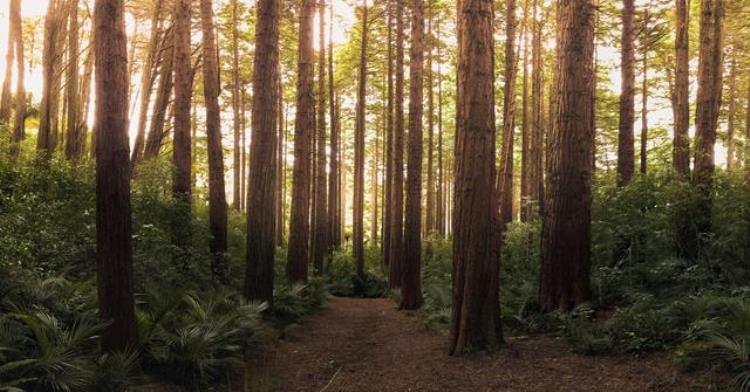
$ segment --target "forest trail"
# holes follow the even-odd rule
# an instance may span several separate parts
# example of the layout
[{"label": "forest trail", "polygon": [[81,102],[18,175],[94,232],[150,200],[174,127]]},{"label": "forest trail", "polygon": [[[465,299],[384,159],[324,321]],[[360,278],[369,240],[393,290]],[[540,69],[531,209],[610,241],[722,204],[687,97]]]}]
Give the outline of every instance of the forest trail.
[{"label": "forest trail", "polygon": [[575,354],[562,338],[550,337],[510,338],[507,346],[495,355],[480,354],[459,358],[446,355],[446,337],[432,332],[416,320],[396,310],[396,306],[390,299],[367,299],[333,298],[321,312],[306,319],[297,334],[281,343],[272,357],[269,372],[274,390],[281,391],[555,391],[705,391],[707,386],[678,372],[671,364],[667,354],[660,354],[641,359],[624,356],[590,357]]}]

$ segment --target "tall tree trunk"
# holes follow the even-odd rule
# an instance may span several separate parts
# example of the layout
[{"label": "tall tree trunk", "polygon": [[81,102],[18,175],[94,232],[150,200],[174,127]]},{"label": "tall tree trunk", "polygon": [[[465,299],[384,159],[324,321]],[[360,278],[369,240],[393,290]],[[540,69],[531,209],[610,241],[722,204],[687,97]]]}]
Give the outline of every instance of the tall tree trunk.
[{"label": "tall tree trunk", "polygon": [[[79,90],[81,95],[79,107],[80,111],[78,127],[80,128],[80,136],[83,141],[82,143],[82,147],[84,151],[84,155],[87,154],[86,147],[87,147],[88,129],[88,120],[90,108],[90,99],[94,66],[93,44],[94,40],[94,33],[92,30],[89,34],[90,49],[87,52],[86,59],[84,62],[84,69]],[[92,145],[88,154],[93,158],[95,158],[95,150],[92,139]]]},{"label": "tall tree trunk", "polygon": [[394,70],[393,59],[393,0],[388,0],[386,4],[387,20],[387,82],[386,126],[385,149],[385,175],[383,187],[384,199],[383,214],[383,235],[382,250],[383,264],[387,269],[390,265],[391,239],[392,201],[392,192],[394,169],[393,171],[394,117],[394,81],[393,74]]},{"label": "tall tree trunk", "polygon": [[78,66],[79,44],[79,24],[78,20],[79,4],[78,0],[72,0],[70,4],[69,24],[68,35],[68,55],[66,87],[67,91],[67,125],[66,158],[70,160],[77,161],[83,154],[83,148],[85,141],[82,137],[78,117],[80,113],[79,106],[80,102],[79,87],[79,71]]},{"label": "tall tree trunk", "polygon": [[241,123],[239,63],[239,41],[238,18],[238,8],[239,0],[231,0],[232,13],[231,20],[232,25],[231,29],[232,63],[232,87],[231,91],[232,97],[233,123],[233,199],[232,205],[235,210],[240,211],[242,204],[243,194],[240,187],[242,175],[241,170],[242,166],[241,161],[240,143]]},{"label": "tall tree trunk", "polygon": [[403,247],[403,199],[404,165],[404,37],[404,0],[396,0],[396,23],[395,94],[395,117],[393,133],[393,169],[391,193],[391,215],[389,267],[389,287],[393,289],[401,286]]},{"label": "tall tree trunk", "polygon": [[[276,220],[275,224],[276,242],[277,247],[283,245],[283,237],[284,213],[283,209],[284,199],[284,195],[283,191],[285,176],[284,161],[285,153],[284,149],[285,137],[285,118],[283,96],[283,85],[281,79],[278,82],[278,103],[279,107],[278,116],[278,139],[277,141],[275,162],[277,165],[277,170],[275,194],[275,208]],[[281,76],[281,67],[280,74]]]},{"label": "tall tree trunk", "polygon": [[689,129],[690,116],[689,93],[689,13],[688,0],[676,0],[676,18],[677,22],[675,43],[676,49],[675,74],[675,116],[673,150],[673,165],[678,176],[685,180],[690,178],[690,152]]},{"label": "tall tree trunk", "polygon": [[[640,173],[645,175],[647,172],[647,153],[649,126],[648,121],[648,96],[649,92],[648,83],[648,52],[647,48],[644,48],[642,63],[642,100],[641,119],[640,156]],[[649,13],[646,10],[646,15]]]},{"label": "tall tree trunk", "polygon": [[330,149],[329,199],[328,207],[329,215],[329,231],[330,249],[338,249],[341,245],[341,211],[340,176],[339,143],[340,135],[338,129],[339,120],[336,111],[336,104],[334,82],[333,47],[333,14],[334,10],[333,0],[330,3],[330,10],[328,64],[328,70],[329,82],[328,86],[330,106],[329,105],[331,130]]},{"label": "tall tree trunk", "polygon": [[174,216],[173,229],[173,238],[176,249],[175,260],[181,263],[186,270],[189,266],[189,256],[188,247],[190,243],[191,232],[190,228],[191,214],[192,155],[191,132],[192,69],[191,62],[191,0],[176,0],[174,4],[174,21],[175,25],[174,36],[174,109],[173,150],[173,196],[179,210]]},{"label": "tall tree trunk", "polygon": [[543,310],[548,311],[558,308],[569,311],[575,305],[589,300],[591,296],[589,277],[590,267],[591,151],[592,136],[591,121],[593,97],[593,69],[594,15],[596,11],[591,0],[564,0],[558,3],[558,50],[555,80],[555,117],[549,141],[547,192],[545,199],[545,218],[543,222],[542,247],[542,261],[540,279],[539,302]]},{"label": "tall tree trunk", "polygon": [[[750,85],[749,83],[746,97],[745,130],[745,136],[746,140],[750,140]],[[750,143],[746,143],[744,151],[745,167],[745,180],[748,185],[750,185]]]},{"label": "tall tree trunk", "polygon": [[534,23],[529,14],[530,8],[530,0],[525,0],[524,5],[524,17],[522,26],[523,44],[523,64],[522,91],[522,150],[521,195],[521,222],[527,222],[531,220],[533,203],[531,203],[530,195],[534,186],[530,179],[531,158],[530,154],[532,135],[531,136],[532,128],[529,119],[529,86],[530,82],[529,77],[529,23]]},{"label": "tall tree trunk", "polygon": [[494,349],[503,341],[500,320],[498,291],[499,281],[499,239],[495,158],[493,10],[492,0],[460,0],[458,4],[458,97],[455,160],[456,164],[455,229],[453,244],[453,257],[452,286],[453,300],[449,354],[456,355],[475,349]]},{"label": "tall tree trunk", "polygon": [[[528,200],[531,204],[528,220],[533,220],[538,217],[538,213],[541,208],[544,187],[543,178],[543,157],[544,135],[543,94],[544,74],[543,65],[542,31],[543,19],[538,16],[539,0],[533,0],[532,6],[533,10],[532,69],[532,93],[531,103],[532,109],[531,132],[529,143],[529,167],[528,179],[529,187]],[[532,211],[536,206],[536,212]]]},{"label": "tall tree trunk", "polygon": [[704,234],[711,231],[711,215],[712,203],[711,190],[713,186],[713,177],[715,169],[714,150],[722,93],[723,59],[724,11],[724,0],[704,0],[701,5],[700,40],[698,75],[698,85],[696,119],[696,145],[694,163],[694,171],[692,181],[698,192],[698,199],[696,205],[692,209],[695,232],[692,236],[692,242],[697,244],[697,248],[691,249],[687,257],[694,258],[698,257],[701,248],[705,245]]},{"label": "tall tree trunk", "polygon": [[733,57],[731,62],[730,71],[728,114],[727,123],[728,121],[727,138],[727,170],[732,171],[735,169],[736,163],[735,157],[736,153],[735,128],[736,116],[736,99],[737,101],[736,90],[737,76],[736,74],[737,70],[736,59]]},{"label": "tall tree trunk", "polygon": [[300,11],[298,61],[297,102],[295,127],[294,162],[289,248],[286,270],[287,276],[290,282],[303,281],[307,279],[307,263],[309,259],[310,225],[310,190],[311,154],[312,148],[310,144],[311,136],[315,129],[314,94],[314,71],[313,32],[315,9],[315,0],[303,0]]},{"label": "tall tree trunk", "polygon": [[240,185],[240,192],[242,196],[241,201],[241,210],[245,211],[247,206],[247,169],[248,171],[247,162],[247,143],[246,139],[247,133],[247,128],[246,124],[247,120],[246,111],[246,104],[247,100],[245,88],[245,82],[241,80],[240,89],[240,113],[241,133],[240,138],[241,142],[240,157],[240,161],[241,171],[240,176],[241,180]]},{"label": "tall tree trunk", "polygon": [[9,124],[11,112],[12,100],[12,85],[13,63],[15,58],[16,40],[16,29],[13,28],[13,22],[14,15],[20,7],[20,0],[11,0],[10,7],[8,38],[8,43],[6,55],[6,64],[4,81],[2,87],[2,92],[0,96],[0,123]]},{"label": "tall tree trunk", "polygon": [[106,325],[102,334],[102,346],[106,352],[121,351],[137,346],[137,338],[133,289],[132,236],[130,186],[129,146],[127,124],[127,91],[128,87],[126,41],[123,0],[95,0],[95,28],[97,32],[95,41],[96,75],[96,103],[95,128],[98,134],[96,150],[97,206],[97,281],[99,316]]},{"label": "tall tree trunk", "polygon": [[156,67],[156,61],[160,45],[161,29],[161,21],[163,0],[155,0],[151,23],[151,29],[148,46],[148,49],[142,72],[140,108],[136,136],[131,158],[131,166],[133,171],[142,157],[145,144],[146,132],[146,125],[148,117],[148,110],[151,99],[152,90],[155,79],[154,74]]},{"label": "tall tree trunk", "polygon": [[425,231],[429,236],[434,233],[437,225],[436,218],[436,206],[435,208],[436,191],[434,167],[434,92],[433,88],[434,84],[433,59],[433,35],[432,28],[434,15],[433,2],[428,0],[429,17],[428,18],[428,28],[426,40],[427,52],[427,89],[428,95],[427,99],[428,103],[428,141],[427,152],[428,150],[427,164],[426,221]]},{"label": "tall tree trunk", "polygon": [[20,0],[13,0],[11,3],[10,16],[10,27],[16,39],[15,43],[17,71],[16,102],[16,110],[10,149],[11,157],[16,158],[20,150],[20,143],[25,137],[26,100],[25,81],[25,60],[24,45],[21,14]]},{"label": "tall tree trunk", "polygon": [[319,0],[319,40],[318,73],[318,93],[317,136],[316,140],[317,146],[317,160],[315,176],[316,190],[314,203],[315,209],[315,224],[313,238],[313,250],[312,255],[314,272],[319,275],[323,273],[324,258],[328,249],[327,231],[328,225],[328,216],[326,208],[327,202],[326,173],[326,74],[325,25],[325,0]]},{"label": "tall tree trunk", "polygon": [[436,29],[437,35],[435,38],[437,48],[436,51],[436,56],[438,60],[438,64],[437,75],[438,79],[437,83],[438,87],[438,115],[437,119],[438,127],[437,156],[437,193],[436,197],[437,201],[437,232],[442,238],[446,233],[446,199],[444,190],[445,188],[445,169],[443,156],[444,150],[443,117],[443,102],[441,57],[440,53],[440,23],[438,19]]},{"label": "tall tree trunk", "polygon": [[516,0],[508,0],[506,4],[506,31],[505,54],[505,67],[504,74],[505,78],[503,114],[503,136],[500,161],[500,169],[497,184],[499,195],[500,222],[499,223],[500,237],[502,242],[507,225],[513,220],[514,181],[513,183],[514,163],[515,119],[516,103],[516,83],[518,67],[518,60],[516,52]]},{"label": "tall tree trunk", "polygon": [[174,47],[173,42],[174,35],[171,30],[170,32],[165,33],[165,41],[171,42],[164,50],[160,63],[160,79],[154,104],[153,112],[144,152],[144,159],[152,159],[157,157],[161,148],[166,134],[165,129],[165,123],[170,104],[170,98],[172,94],[173,80]]},{"label": "tall tree trunk", "polygon": [[635,24],[634,19],[635,9],[634,0],[623,0],[622,20],[621,61],[621,85],[618,146],[617,163],[618,173],[617,180],[619,186],[624,186],[629,184],[632,178],[634,170],[634,127],[635,111],[634,107],[635,85]]},{"label": "tall tree trunk", "polygon": [[43,57],[42,61],[43,65],[43,88],[40,106],[40,115],[37,142],[37,151],[43,159],[49,159],[54,150],[54,128],[57,121],[57,114],[55,110],[54,100],[55,80],[55,65],[59,59],[59,55],[57,51],[57,45],[59,29],[60,9],[63,7],[58,3],[62,0],[50,0],[48,6],[44,24],[44,42]]},{"label": "tall tree trunk", "polygon": [[255,37],[256,51],[254,60],[252,120],[252,140],[248,181],[247,250],[247,271],[244,291],[245,297],[249,300],[273,301],[274,271],[274,225],[273,190],[276,174],[276,166],[267,164],[272,161],[277,134],[276,126],[278,106],[275,84],[279,77],[279,34],[280,0],[258,0],[257,5],[257,20]]},{"label": "tall tree trunk", "polygon": [[424,301],[421,290],[421,247],[422,189],[423,108],[424,22],[424,8],[422,0],[413,0],[412,16],[410,60],[409,127],[408,162],[408,177],[406,197],[406,215],[404,235],[404,256],[402,268],[403,272],[400,309],[411,310],[418,309]]},{"label": "tall tree trunk", "polygon": [[362,23],[358,89],[356,110],[355,133],[354,179],[353,230],[353,250],[357,273],[361,277],[364,273],[364,187],[365,177],[364,172],[365,150],[365,125],[367,70],[368,20],[368,6],[366,0],[362,2]]},{"label": "tall tree trunk", "polygon": [[227,251],[227,208],[224,177],[224,160],[222,143],[219,98],[220,83],[219,76],[218,55],[213,17],[212,0],[201,0],[200,5],[202,34],[204,94],[206,109],[206,129],[208,144],[209,196],[209,224],[211,235],[209,246],[213,256],[212,265],[212,272],[215,280],[223,283],[227,281],[227,265],[225,255]]}]

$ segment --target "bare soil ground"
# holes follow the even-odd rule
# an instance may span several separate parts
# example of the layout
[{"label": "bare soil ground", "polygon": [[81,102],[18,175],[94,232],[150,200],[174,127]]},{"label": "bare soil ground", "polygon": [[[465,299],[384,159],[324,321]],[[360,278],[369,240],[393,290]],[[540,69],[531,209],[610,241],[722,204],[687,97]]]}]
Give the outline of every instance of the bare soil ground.
[{"label": "bare soil ground", "polygon": [[466,357],[451,357],[446,354],[446,338],[429,330],[414,319],[396,310],[393,302],[387,299],[359,299],[335,298],[318,314],[307,319],[297,333],[283,341],[269,360],[267,389],[281,391],[578,391],[705,391],[713,389],[708,381],[681,373],[671,365],[668,354],[657,354],[644,359],[625,356],[591,357],[575,354],[562,338],[552,337],[511,338],[504,349],[494,354],[476,354]]}]

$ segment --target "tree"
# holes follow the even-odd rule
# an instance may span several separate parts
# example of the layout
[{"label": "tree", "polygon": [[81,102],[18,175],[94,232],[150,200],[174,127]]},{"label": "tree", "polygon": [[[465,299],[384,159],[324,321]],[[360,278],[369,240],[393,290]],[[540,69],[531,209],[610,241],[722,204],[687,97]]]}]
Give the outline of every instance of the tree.
[{"label": "tree", "polygon": [[673,157],[673,165],[676,172],[682,179],[690,179],[690,153],[689,128],[689,14],[688,0],[676,0],[676,17],[677,23],[676,27],[675,48],[676,52],[675,63],[675,95]]},{"label": "tree", "polygon": [[500,162],[500,169],[497,184],[499,195],[500,220],[499,225],[501,242],[507,226],[513,219],[513,210],[514,188],[513,179],[514,161],[513,157],[515,134],[516,85],[518,61],[515,46],[516,24],[516,0],[508,0],[506,4],[506,20],[505,67],[504,71],[505,83],[503,91],[504,96],[503,109],[503,135]]},{"label": "tree", "polygon": [[353,233],[353,251],[358,275],[362,276],[364,272],[364,185],[365,177],[364,173],[365,151],[365,121],[367,76],[367,55],[368,33],[368,8],[367,1],[363,0],[362,7],[361,45],[360,52],[359,77],[357,95],[355,130],[354,182]]},{"label": "tree", "polygon": [[212,0],[201,0],[200,6],[201,22],[203,37],[202,43],[203,55],[203,80],[206,111],[206,130],[208,141],[209,191],[209,222],[211,237],[209,245],[213,257],[212,272],[216,280],[226,283],[227,277],[227,267],[225,257],[227,249],[227,208],[225,192],[224,171],[224,160],[221,133],[220,110],[218,99],[220,87],[219,78],[218,53],[216,46],[216,38],[214,32]]},{"label": "tree", "polygon": [[555,114],[552,131],[549,137],[549,156],[542,239],[542,258],[540,278],[539,302],[543,310],[548,311],[558,308],[567,310],[590,299],[591,294],[589,278],[590,271],[591,156],[593,123],[590,119],[593,100],[593,52],[595,7],[591,0],[565,0],[558,3],[558,52],[555,76]]},{"label": "tree", "polygon": [[428,153],[427,160],[426,204],[425,231],[428,234],[433,234],[437,228],[436,217],[436,192],[434,162],[434,124],[435,126],[434,94],[433,49],[433,34],[432,30],[434,14],[433,2],[428,0],[428,8],[429,12],[428,23],[428,28],[426,40],[427,52],[427,84],[428,118],[427,122],[428,126],[428,141],[427,149]]},{"label": "tree", "polygon": [[232,58],[232,87],[231,91],[232,97],[233,124],[233,208],[238,211],[241,209],[243,197],[245,196],[241,190],[242,170],[240,141],[242,121],[241,117],[240,94],[239,57],[239,41],[238,14],[239,0],[231,0],[232,11],[231,22]]},{"label": "tree", "polygon": [[422,0],[413,0],[412,16],[410,64],[409,142],[408,155],[408,179],[406,197],[406,215],[404,237],[404,256],[402,268],[402,287],[400,308],[407,310],[416,310],[422,305],[423,299],[421,289],[421,248],[422,189],[423,107],[424,26],[424,6]]},{"label": "tree", "polygon": [[151,27],[147,53],[142,72],[140,109],[135,141],[131,158],[131,166],[134,168],[141,158],[145,144],[146,132],[146,125],[149,105],[151,98],[152,88],[155,80],[154,76],[158,58],[159,40],[163,35],[161,32],[161,20],[163,4],[163,0],[156,0],[154,4],[154,8],[152,12]]},{"label": "tree", "polygon": [[635,23],[634,19],[635,11],[634,0],[623,0],[622,20],[621,61],[621,84],[619,130],[617,162],[618,178],[618,186],[628,185],[632,178],[634,170],[634,127],[635,111],[634,107],[635,87]]},{"label": "tree", "polygon": [[78,0],[72,0],[70,3],[68,38],[68,54],[66,86],[67,92],[67,123],[66,158],[70,160],[77,161],[83,154],[83,150],[85,142],[83,130],[79,126],[79,122],[78,117],[80,113],[79,108],[80,101],[79,88],[79,71],[78,67],[79,49],[79,23],[78,19],[79,5]]},{"label": "tree", "polygon": [[324,260],[328,247],[327,232],[328,228],[326,180],[326,74],[325,25],[325,0],[319,0],[319,19],[320,23],[319,34],[318,79],[318,93],[317,136],[316,140],[317,146],[315,174],[316,190],[314,197],[315,225],[313,232],[313,248],[312,257],[315,274],[322,274]]},{"label": "tree", "polygon": [[727,122],[727,171],[734,171],[736,164],[735,154],[736,156],[736,146],[735,133],[737,90],[736,86],[737,82],[737,64],[736,59],[732,57],[730,68],[729,92]]},{"label": "tree", "polygon": [[315,0],[303,0],[301,4],[299,29],[298,66],[297,93],[297,105],[295,126],[294,163],[290,231],[288,256],[286,269],[287,277],[291,282],[303,281],[307,279],[307,263],[309,259],[310,209],[311,140],[315,127],[314,96],[313,30],[315,10]]},{"label": "tree", "polygon": [[149,131],[147,137],[144,153],[144,159],[152,159],[158,156],[162,144],[165,137],[164,126],[172,93],[173,81],[174,47],[173,43],[174,35],[172,29],[169,34],[165,34],[165,40],[167,43],[164,48],[164,52],[160,62],[160,79],[156,97]]},{"label": "tree", "polygon": [[330,248],[337,249],[341,246],[341,215],[340,176],[339,143],[339,133],[338,126],[339,120],[336,113],[336,102],[334,82],[333,43],[333,0],[330,3],[330,10],[328,64],[328,70],[329,82],[328,86],[330,106],[329,107],[330,125],[331,129],[330,150],[329,197],[328,203],[329,231]]},{"label": "tree", "polygon": [[39,124],[37,140],[37,152],[44,159],[50,158],[55,146],[56,133],[57,115],[55,100],[55,94],[58,76],[56,76],[56,65],[59,59],[58,45],[57,44],[59,33],[60,16],[62,7],[59,0],[49,0],[47,11],[45,18],[44,26],[43,71],[43,88],[40,106]]},{"label": "tree", "polygon": [[94,22],[97,33],[95,42],[96,98],[95,130],[98,134],[96,141],[97,246],[96,250],[99,315],[103,322],[107,323],[102,334],[102,346],[107,351],[119,351],[134,347],[137,343],[135,312],[133,292],[132,238],[130,192],[129,146],[127,128],[127,90],[128,86],[126,41],[123,0],[96,0]]},{"label": "tree", "polygon": [[10,120],[12,95],[11,91],[13,68],[13,63],[15,58],[16,44],[17,39],[15,36],[17,29],[14,29],[14,15],[20,7],[20,0],[12,0],[10,6],[8,40],[8,45],[6,55],[6,61],[5,76],[2,87],[2,91],[0,97],[0,123],[8,124]]},{"label": "tree", "polygon": [[531,131],[529,143],[529,158],[527,162],[529,166],[527,177],[527,188],[526,201],[530,204],[527,208],[527,219],[531,221],[534,214],[531,210],[534,204],[541,210],[543,199],[544,186],[543,181],[543,156],[544,134],[543,98],[544,70],[543,62],[542,33],[543,19],[538,16],[538,0],[534,0],[532,6],[533,10],[532,21],[532,81],[531,104],[532,108]]},{"label": "tree", "polygon": [[452,296],[453,300],[449,353],[455,355],[474,349],[486,348],[495,349],[502,341],[498,296],[499,274],[499,242],[496,177],[495,158],[494,75],[494,58],[492,18],[493,8],[491,0],[460,0],[458,4],[458,35],[459,39],[457,128],[455,157],[456,167],[455,220],[453,250]]},{"label": "tree", "polygon": [[274,189],[276,173],[276,165],[270,164],[273,160],[277,134],[278,101],[276,96],[278,90],[275,86],[279,76],[279,28],[280,2],[276,0],[259,0],[257,4],[257,20],[255,36],[256,48],[253,73],[252,138],[248,184],[247,243],[247,266],[244,291],[245,297],[249,300],[273,301],[275,238],[274,199]]},{"label": "tree", "polygon": [[19,143],[24,139],[25,135],[26,101],[26,96],[24,80],[25,72],[25,67],[24,44],[22,26],[20,0],[15,0],[11,2],[10,15],[10,23],[9,28],[15,38],[14,46],[15,44],[17,72],[16,103],[15,116],[11,141],[10,152],[11,156],[15,158],[19,151]]},{"label": "tree", "polygon": [[389,288],[399,288],[402,280],[401,268],[403,252],[403,215],[404,149],[404,9],[403,0],[396,0],[396,45],[395,68],[395,115],[393,133],[391,201],[390,243],[389,262]]},{"label": "tree", "polygon": [[723,69],[724,0],[704,0],[701,6],[699,63],[698,68],[698,86],[696,110],[696,142],[692,183],[698,190],[698,200],[693,211],[695,218],[695,228],[696,232],[692,239],[698,246],[690,251],[690,258],[698,257],[698,251],[702,244],[703,233],[711,232],[711,212],[712,200],[711,191],[715,169],[714,154],[714,148],[722,95]]},{"label": "tree", "polygon": [[394,95],[393,32],[393,0],[388,0],[386,4],[387,26],[387,55],[386,59],[387,65],[387,88],[385,149],[385,174],[383,187],[384,201],[382,252],[383,262],[384,267],[390,268],[391,240],[392,202],[393,171],[394,117]]}]

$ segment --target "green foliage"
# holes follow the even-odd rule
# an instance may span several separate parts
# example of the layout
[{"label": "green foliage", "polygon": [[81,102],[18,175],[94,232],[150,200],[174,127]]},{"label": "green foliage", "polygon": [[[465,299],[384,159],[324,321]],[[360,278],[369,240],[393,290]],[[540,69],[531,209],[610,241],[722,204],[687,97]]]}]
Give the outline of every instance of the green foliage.
[{"label": "green foliage", "polygon": [[379,248],[369,247],[365,251],[365,273],[360,277],[356,272],[355,261],[349,249],[346,249],[334,252],[328,264],[326,276],[328,291],[335,296],[367,298],[377,298],[385,296],[388,290],[387,282],[383,275]]}]

